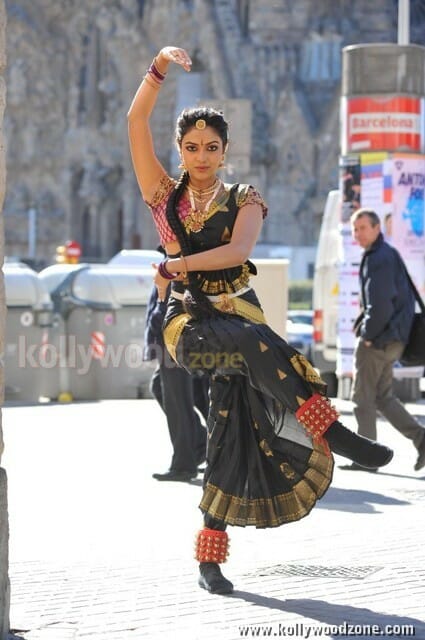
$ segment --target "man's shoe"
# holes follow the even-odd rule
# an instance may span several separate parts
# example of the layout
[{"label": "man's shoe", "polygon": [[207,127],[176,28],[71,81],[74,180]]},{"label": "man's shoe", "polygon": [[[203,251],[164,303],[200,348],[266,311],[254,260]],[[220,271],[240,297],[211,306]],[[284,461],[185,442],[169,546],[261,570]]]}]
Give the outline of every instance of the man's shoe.
[{"label": "man's shoe", "polygon": [[414,466],[414,470],[417,471],[421,470],[425,465],[425,434],[420,445],[418,448],[418,456],[416,462]]},{"label": "man's shoe", "polygon": [[196,456],[196,463],[198,467],[204,463],[206,459],[206,451],[204,448],[202,451],[197,453]]},{"label": "man's shoe", "polygon": [[378,470],[378,468],[370,468],[364,467],[358,464],[353,462],[352,464],[348,465],[343,465],[339,466],[340,469],[345,470],[363,471],[372,473],[376,473]]},{"label": "man's shoe", "polygon": [[219,565],[215,563],[203,562],[199,564],[200,574],[198,581],[200,587],[207,590],[209,593],[222,595],[231,594],[233,591],[233,584],[222,575]]},{"label": "man's shoe", "polygon": [[197,472],[179,471],[173,470],[169,470],[169,471],[161,474],[159,473],[155,473],[151,476],[155,479],[161,481],[170,481],[185,482],[189,482],[197,477]]}]

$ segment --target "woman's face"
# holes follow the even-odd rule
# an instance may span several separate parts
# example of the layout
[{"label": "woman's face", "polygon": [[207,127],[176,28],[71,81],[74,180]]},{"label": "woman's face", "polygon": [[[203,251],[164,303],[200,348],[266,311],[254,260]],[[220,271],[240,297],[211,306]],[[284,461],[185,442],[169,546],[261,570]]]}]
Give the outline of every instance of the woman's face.
[{"label": "woman's face", "polygon": [[215,129],[208,126],[204,130],[199,130],[194,127],[185,134],[182,139],[180,150],[182,161],[192,180],[196,182],[203,182],[207,183],[212,182],[224,157],[224,153],[223,142]]}]

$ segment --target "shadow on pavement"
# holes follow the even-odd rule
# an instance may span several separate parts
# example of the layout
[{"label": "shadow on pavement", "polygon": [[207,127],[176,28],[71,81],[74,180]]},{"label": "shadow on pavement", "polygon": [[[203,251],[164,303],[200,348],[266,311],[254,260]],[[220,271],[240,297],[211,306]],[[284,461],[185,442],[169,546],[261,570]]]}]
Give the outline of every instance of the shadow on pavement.
[{"label": "shadow on pavement", "polygon": [[359,513],[379,513],[373,505],[409,505],[410,501],[402,500],[388,496],[379,493],[362,490],[330,487],[323,498],[317,502],[316,507],[320,508]]},{"label": "shadow on pavement", "polygon": [[[267,609],[275,609],[286,612],[294,613],[309,619],[313,619],[330,626],[339,626],[345,623],[353,625],[377,625],[382,632],[379,637],[384,638],[397,636],[394,632],[400,627],[412,626],[414,631],[408,635],[418,638],[425,638],[425,622],[415,618],[378,613],[366,608],[335,604],[320,600],[306,599],[281,600],[277,598],[264,596],[244,591],[235,591],[227,598],[239,599]],[[336,630],[332,635],[326,633],[326,637],[335,638],[340,638],[341,634]],[[356,636],[364,639],[371,638],[377,635],[362,634],[360,637],[357,632]],[[385,635],[385,629],[389,625],[395,630]],[[265,615],[265,624],[268,619]]]},{"label": "shadow on pavement", "polygon": [[397,474],[379,470],[379,476],[383,476],[397,478],[405,479],[420,480],[422,481],[425,480],[425,476],[409,475]]}]

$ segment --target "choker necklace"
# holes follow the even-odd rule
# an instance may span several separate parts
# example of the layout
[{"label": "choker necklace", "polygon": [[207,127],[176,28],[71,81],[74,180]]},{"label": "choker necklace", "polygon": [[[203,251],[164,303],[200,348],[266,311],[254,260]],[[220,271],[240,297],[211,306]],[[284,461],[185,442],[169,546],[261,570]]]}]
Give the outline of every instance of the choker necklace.
[{"label": "choker necklace", "polygon": [[[215,182],[210,188],[205,190],[203,195],[209,195],[212,193],[211,197],[205,205],[203,210],[196,207],[195,200],[196,195],[195,194],[196,190],[189,186],[187,186],[191,208],[189,214],[185,219],[184,222],[186,230],[196,233],[200,232],[203,228],[208,217],[208,212],[211,205],[221,187],[221,181],[217,178]],[[201,201],[201,207],[202,205],[202,197],[197,198]]]},{"label": "choker necklace", "polygon": [[197,199],[202,200],[206,197],[212,194],[215,190],[220,181],[217,177],[216,179],[212,185],[204,189],[198,189],[193,186],[189,183],[188,188],[193,194]]}]

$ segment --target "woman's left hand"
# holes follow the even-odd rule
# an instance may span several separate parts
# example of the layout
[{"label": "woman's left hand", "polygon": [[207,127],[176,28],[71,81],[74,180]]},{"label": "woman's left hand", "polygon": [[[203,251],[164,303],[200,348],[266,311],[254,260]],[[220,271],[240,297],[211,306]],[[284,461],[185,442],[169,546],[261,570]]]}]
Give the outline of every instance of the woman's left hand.
[{"label": "woman's left hand", "polygon": [[184,279],[184,275],[180,274],[170,280],[165,278],[159,273],[157,264],[153,263],[152,266],[155,270],[154,283],[156,285],[158,293],[158,297],[160,301],[164,301],[166,299],[168,287],[172,281],[180,281]]},{"label": "woman's left hand", "polygon": [[162,48],[158,55],[159,58],[176,64],[182,66],[188,73],[191,69],[192,61],[188,54],[183,48],[172,46],[169,46]]}]

